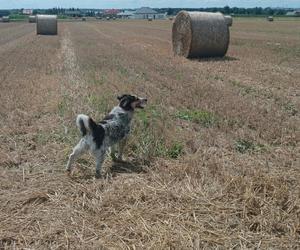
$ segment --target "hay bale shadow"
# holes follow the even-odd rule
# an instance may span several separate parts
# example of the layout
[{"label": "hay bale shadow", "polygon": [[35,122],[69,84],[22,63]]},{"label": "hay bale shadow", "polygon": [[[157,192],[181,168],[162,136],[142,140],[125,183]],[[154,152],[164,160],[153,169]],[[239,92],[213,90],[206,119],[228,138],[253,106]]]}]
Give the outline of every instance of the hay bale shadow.
[{"label": "hay bale shadow", "polygon": [[229,56],[225,56],[223,57],[211,57],[195,58],[194,58],[189,59],[193,61],[204,62],[210,62],[217,61],[215,62],[222,61],[238,61],[241,59],[234,57]]}]

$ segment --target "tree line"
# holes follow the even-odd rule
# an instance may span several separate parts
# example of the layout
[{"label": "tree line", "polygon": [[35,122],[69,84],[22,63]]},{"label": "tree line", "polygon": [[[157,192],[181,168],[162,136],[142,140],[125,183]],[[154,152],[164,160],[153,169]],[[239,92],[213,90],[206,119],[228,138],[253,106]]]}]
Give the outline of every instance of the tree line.
[{"label": "tree line", "polygon": [[[197,11],[216,12],[220,12],[224,14],[237,15],[253,16],[279,15],[284,15],[293,9],[275,8],[269,8],[271,7],[265,8],[260,7],[248,8],[243,8],[224,6],[226,7],[197,8],[156,8],[154,9],[160,13],[166,13],[169,15],[176,15],[179,11],[183,10],[190,11]],[[34,9],[32,14],[49,14],[64,15],[68,11],[79,11],[86,16],[95,16],[100,10],[93,9],[87,10],[75,8],[68,8],[70,9],[62,8],[53,8],[49,9]],[[0,16],[3,16],[13,14],[22,13],[23,8],[18,10],[0,10]]]}]

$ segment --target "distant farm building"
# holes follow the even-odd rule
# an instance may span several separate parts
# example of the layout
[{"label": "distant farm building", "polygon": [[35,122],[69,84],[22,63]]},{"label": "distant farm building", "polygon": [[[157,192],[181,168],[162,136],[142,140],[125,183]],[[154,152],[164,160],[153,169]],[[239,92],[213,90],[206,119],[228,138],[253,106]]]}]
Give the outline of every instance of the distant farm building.
[{"label": "distant farm building", "polygon": [[103,14],[104,14],[104,16],[114,17],[118,16],[116,15],[121,11],[117,9],[108,9],[106,10],[105,10]]},{"label": "distant farm building", "polygon": [[286,13],[287,16],[295,16],[300,17],[300,9],[297,10],[293,11],[291,11]]},{"label": "distant farm building", "polygon": [[143,7],[141,8],[136,10],[134,14],[134,19],[166,19],[166,13],[159,13],[156,11],[148,7]]},{"label": "distant farm building", "polygon": [[118,19],[119,18],[126,19],[133,19],[134,17],[135,12],[133,11],[129,11],[125,10],[124,12],[121,12],[117,14]]},{"label": "distant farm building", "polygon": [[32,15],[33,14],[33,10],[31,9],[23,9],[22,12],[22,14],[27,15]]}]

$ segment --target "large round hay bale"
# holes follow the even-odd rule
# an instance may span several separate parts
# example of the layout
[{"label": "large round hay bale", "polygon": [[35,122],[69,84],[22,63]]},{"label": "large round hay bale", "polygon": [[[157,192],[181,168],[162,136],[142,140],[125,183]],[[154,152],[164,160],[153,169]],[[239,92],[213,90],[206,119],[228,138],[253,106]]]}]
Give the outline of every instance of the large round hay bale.
[{"label": "large round hay bale", "polygon": [[224,17],[226,22],[228,26],[232,26],[233,20],[233,18],[229,15],[225,15]]},{"label": "large round hay bale", "polygon": [[36,16],[29,16],[28,20],[30,24],[31,23],[36,23]]},{"label": "large round hay bale", "polygon": [[57,16],[55,15],[37,15],[37,34],[40,35],[57,35]]},{"label": "large round hay bale", "polygon": [[200,57],[211,57],[216,56],[220,57],[225,55],[228,49],[230,37],[229,28],[222,13],[192,12],[180,11],[176,17],[173,23],[172,33],[173,47],[174,54],[191,58]]},{"label": "large round hay bale", "polygon": [[3,16],[2,18],[2,22],[6,22],[4,23],[10,22],[10,17],[8,16]]}]

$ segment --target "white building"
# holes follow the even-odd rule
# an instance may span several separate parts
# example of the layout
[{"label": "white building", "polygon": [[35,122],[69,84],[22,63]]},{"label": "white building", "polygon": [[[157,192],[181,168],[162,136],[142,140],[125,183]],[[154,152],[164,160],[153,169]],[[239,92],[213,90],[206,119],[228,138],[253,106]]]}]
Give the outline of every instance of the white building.
[{"label": "white building", "polygon": [[135,11],[128,11],[126,10],[117,14],[117,17],[124,19],[133,19],[134,17]]},{"label": "white building", "polygon": [[31,9],[23,9],[22,12],[22,14],[27,15],[32,15],[33,14],[33,10]]},{"label": "white building", "polygon": [[156,11],[148,7],[143,7],[141,8],[136,10],[134,14],[134,19],[150,19],[150,18],[154,20],[155,19],[166,19],[166,14],[168,13],[159,13]]}]

